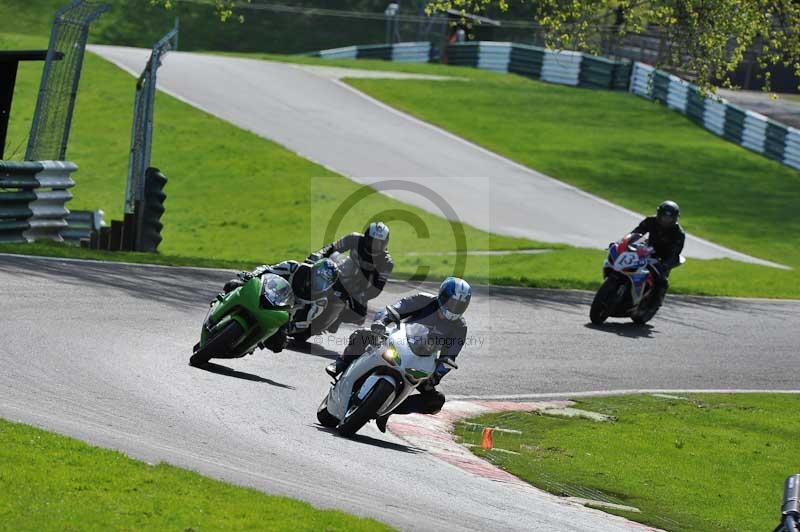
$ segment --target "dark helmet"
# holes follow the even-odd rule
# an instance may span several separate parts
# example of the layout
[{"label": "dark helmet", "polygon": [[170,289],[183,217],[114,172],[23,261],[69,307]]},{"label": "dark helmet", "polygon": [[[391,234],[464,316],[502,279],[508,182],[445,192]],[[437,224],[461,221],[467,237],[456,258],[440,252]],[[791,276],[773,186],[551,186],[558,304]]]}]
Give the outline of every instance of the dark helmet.
[{"label": "dark helmet", "polygon": [[469,305],[471,298],[471,288],[469,284],[462,279],[453,277],[447,277],[440,286],[438,298],[439,310],[446,319],[451,320],[456,320],[460,318],[466,310]]},{"label": "dark helmet", "polygon": [[327,292],[334,285],[338,278],[339,272],[338,266],[333,260],[326,258],[316,262],[311,266],[310,283],[311,293],[313,298],[319,297]]},{"label": "dark helmet", "polygon": [[375,257],[385,253],[388,245],[389,237],[389,229],[387,225],[382,222],[371,222],[365,231],[360,243],[359,250],[360,258],[368,262],[372,262]]},{"label": "dark helmet", "polygon": [[656,216],[657,220],[662,227],[670,227],[675,225],[678,221],[680,214],[680,209],[677,203],[670,201],[664,201],[658,206]]}]

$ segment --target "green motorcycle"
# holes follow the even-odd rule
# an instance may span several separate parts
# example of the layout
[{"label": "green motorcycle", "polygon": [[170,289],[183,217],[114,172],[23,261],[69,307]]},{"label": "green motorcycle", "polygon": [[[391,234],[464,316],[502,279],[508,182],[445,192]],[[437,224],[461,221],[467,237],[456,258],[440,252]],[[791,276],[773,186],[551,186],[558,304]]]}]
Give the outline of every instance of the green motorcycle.
[{"label": "green motorcycle", "polygon": [[211,358],[239,358],[254,352],[257,347],[264,347],[264,343],[289,321],[289,313],[294,301],[292,289],[288,282],[280,276],[270,273],[250,278],[241,286],[226,294],[219,294],[212,303],[202,327],[200,342],[195,345],[189,363],[194,366],[206,364]]}]

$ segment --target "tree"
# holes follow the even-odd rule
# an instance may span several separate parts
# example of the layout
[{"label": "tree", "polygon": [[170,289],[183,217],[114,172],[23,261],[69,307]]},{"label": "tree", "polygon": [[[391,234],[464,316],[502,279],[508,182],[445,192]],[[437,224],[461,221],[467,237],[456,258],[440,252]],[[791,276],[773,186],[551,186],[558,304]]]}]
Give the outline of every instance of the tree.
[{"label": "tree", "polygon": [[620,39],[649,30],[657,30],[663,38],[664,48],[660,60],[660,65],[694,73],[698,84],[705,88],[711,88],[739,66],[748,48],[757,51],[759,65],[765,72],[766,87],[769,87],[769,68],[779,64],[793,67],[800,78],[800,1],[796,0],[433,0],[429,6],[429,13],[449,9],[458,9],[466,13],[479,13],[489,9],[504,11],[527,4],[532,10],[535,22],[541,25],[548,45],[560,49],[572,49],[598,53],[602,39],[611,35]]}]

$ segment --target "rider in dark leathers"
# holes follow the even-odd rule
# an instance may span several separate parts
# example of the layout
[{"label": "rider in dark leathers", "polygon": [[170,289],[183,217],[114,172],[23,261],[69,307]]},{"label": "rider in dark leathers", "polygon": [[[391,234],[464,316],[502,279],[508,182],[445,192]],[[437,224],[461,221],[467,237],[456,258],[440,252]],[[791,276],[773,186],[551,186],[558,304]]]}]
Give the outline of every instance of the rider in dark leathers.
[{"label": "rider in dark leathers", "polygon": [[[314,262],[307,262],[301,263],[291,260],[272,265],[263,265],[250,272],[242,272],[234,279],[227,282],[224,287],[225,294],[243,285],[248,279],[270,273],[281,276],[290,283],[294,296],[295,305],[291,313],[290,322],[302,325],[309,314],[313,312],[315,302],[328,294],[338,277],[338,269],[335,263],[329,259],[321,259]],[[275,352],[280,352],[288,344],[288,324],[282,327],[264,343],[266,347]]]},{"label": "rider in dark leathers", "polygon": [[[461,279],[451,277],[442,282],[438,295],[419,293],[402,298],[378,313],[371,329],[356,330],[351,336],[348,345],[340,357],[325,369],[334,378],[340,374],[365,351],[368,345],[377,345],[380,341],[379,333],[388,325],[394,322],[419,323],[428,327],[434,339],[441,348],[440,357],[455,359],[463,348],[467,335],[467,325],[462,315],[471,301],[471,289],[468,283]],[[435,388],[441,380],[451,369],[441,362],[434,374],[416,389],[421,393],[410,396],[394,410],[395,414],[421,413],[434,414],[440,411],[445,402],[445,396]],[[377,418],[377,424],[381,432],[385,432],[388,415]]]},{"label": "rider in dark leathers", "polygon": [[364,288],[356,293],[347,293],[349,305],[352,312],[343,312],[341,318],[330,329],[333,333],[341,321],[360,325],[364,323],[367,310],[367,303],[378,296],[382,292],[393,269],[393,261],[388,251],[389,229],[383,222],[373,222],[367,228],[363,234],[354,232],[345,236],[310,255],[309,259],[313,260],[329,257],[334,253],[349,253],[351,258],[358,267],[362,278],[360,283]]},{"label": "rider in dark leathers", "polygon": [[678,222],[680,214],[679,206],[674,201],[665,201],[659,205],[656,215],[644,219],[632,232],[642,234],[649,233],[649,245],[653,247],[655,255],[659,262],[650,267],[654,272],[654,277],[657,300],[660,304],[663,300],[669,286],[668,279],[671,269],[680,264],[680,257],[685,241],[685,233]]}]

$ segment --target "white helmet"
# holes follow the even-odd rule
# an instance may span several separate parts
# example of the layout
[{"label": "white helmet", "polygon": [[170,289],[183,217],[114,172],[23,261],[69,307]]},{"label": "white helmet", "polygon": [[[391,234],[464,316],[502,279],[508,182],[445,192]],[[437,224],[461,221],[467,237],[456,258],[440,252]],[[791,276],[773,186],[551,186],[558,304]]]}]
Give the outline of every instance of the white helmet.
[{"label": "white helmet", "polygon": [[389,228],[384,222],[371,222],[365,232],[362,241],[362,249],[360,254],[374,256],[384,253],[387,248],[389,239]]}]

